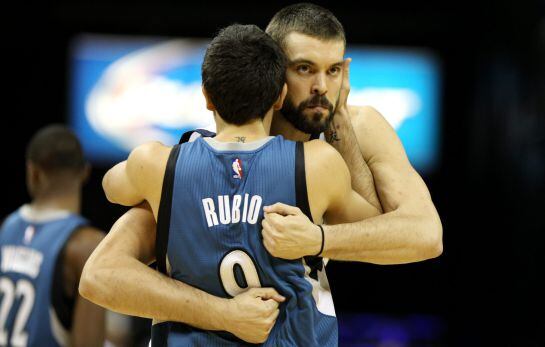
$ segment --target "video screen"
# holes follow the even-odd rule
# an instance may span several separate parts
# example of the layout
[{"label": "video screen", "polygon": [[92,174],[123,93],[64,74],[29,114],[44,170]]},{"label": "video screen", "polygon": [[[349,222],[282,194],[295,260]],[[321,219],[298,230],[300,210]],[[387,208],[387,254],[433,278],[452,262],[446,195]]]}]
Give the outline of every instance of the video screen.
[{"label": "video screen", "polygon": [[[99,35],[86,34],[76,37],[72,44],[70,56],[70,124],[81,139],[87,158],[97,165],[109,165],[125,159],[132,148],[140,144],[154,140],[170,145],[175,144],[183,132],[197,128],[214,129],[213,114],[206,109],[201,89],[201,64],[209,40],[198,39]],[[414,167],[421,173],[431,172],[436,166],[439,151],[440,93],[440,62],[433,52],[417,48],[396,48],[372,47],[348,44],[346,56],[352,58],[350,75],[351,85],[349,105],[371,105],[383,115],[397,132]]]}]

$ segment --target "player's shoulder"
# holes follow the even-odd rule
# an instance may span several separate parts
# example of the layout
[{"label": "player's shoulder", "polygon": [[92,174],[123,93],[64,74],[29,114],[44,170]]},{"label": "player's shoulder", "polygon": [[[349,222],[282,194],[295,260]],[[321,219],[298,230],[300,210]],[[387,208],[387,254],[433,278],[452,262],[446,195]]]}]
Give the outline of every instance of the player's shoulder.
[{"label": "player's shoulder", "polygon": [[368,105],[362,106],[354,106],[350,105],[349,108],[351,119],[353,126],[362,126],[364,125],[369,126],[373,126],[373,124],[383,124],[387,122],[383,115],[377,110],[373,107]]},{"label": "player's shoulder", "polygon": [[127,169],[130,176],[136,182],[141,182],[136,184],[142,184],[147,185],[150,179],[155,180],[157,174],[162,176],[168,159],[170,155],[172,148],[157,141],[153,141],[140,145],[131,151],[127,161]]},{"label": "player's shoulder", "polygon": [[334,171],[340,164],[344,164],[342,157],[336,149],[326,142],[321,140],[312,140],[304,143],[305,157],[306,167],[317,174],[321,174]]},{"label": "player's shoulder", "polygon": [[330,144],[323,140],[315,139],[316,140],[311,140],[304,143],[305,156],[313,156],[334,156],[337,151]]},{"label": "player's shoulder", "polygon": [[170,153],[171,147],[165,145],[158,141],[151,141],[140,145],[136,147],[132,150],[130,154],[130,158],[135,159],[147,159],[152,158],[162,153]]},{"label": "player's shoulder", "polygon": [[0,229],[6,226],[10,226],[17,222],[21,217],[20,216],[20,209],[18,209],[5,216],[0,218]]},{"label": "player's shoulder", "polygon": [[352,125],[361,150],[364,157],[368,162],[380,156],[383,160],[391,161],[391,156],[403,150],[402,145],[395,130],[380,112],[370,106],[353,106],[350,110]]}]

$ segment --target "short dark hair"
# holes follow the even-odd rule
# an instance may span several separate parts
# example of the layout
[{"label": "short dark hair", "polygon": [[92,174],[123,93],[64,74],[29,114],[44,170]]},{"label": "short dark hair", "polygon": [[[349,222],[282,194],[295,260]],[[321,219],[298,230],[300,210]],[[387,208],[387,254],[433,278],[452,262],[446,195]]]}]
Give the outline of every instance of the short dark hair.
[{"label": "short dark hair", "polygon": [[37,165],[46,172],[54,173],[68,170],[79,171],[85,166],[85,162],[81,145],[78,139],[73,132],[64,126],[59,124],[53,124],[45,127],[38,131],[32,138],[27,146],[26,153],[26,159]]},{"label": "short dark hair", "polygon": [[311,36],[323,40],[330,40],[341,39],[346,45],[346,39],[344,29],[342,25],[332,12],[320,6],[309,3],[298,3],[283,8],[275,14],[267,26],[266,31],[281,47],[285,47],[285,37],[292,32],[297,32]]},{"label": "short dark hair", "polygon": [[255,25],[246,25],[234,24],[221,30],[208,46],[202,67],[202,83],[208,95],[222,119],[231,124],[242,125],[254,119],[264,118],[265,114],[273,105],[280,95],[285,82],[286,60],[283,51],[273,39]]}]

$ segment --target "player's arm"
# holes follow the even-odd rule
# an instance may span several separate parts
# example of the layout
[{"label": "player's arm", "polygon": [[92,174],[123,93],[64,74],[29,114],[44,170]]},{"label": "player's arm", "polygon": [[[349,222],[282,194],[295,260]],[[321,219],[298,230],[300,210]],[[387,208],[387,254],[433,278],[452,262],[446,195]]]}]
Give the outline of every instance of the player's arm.
[{"label": "player's arm", "polygon": [[132,206],[138,204],[144,200],[142,193],[138,191],[135,185],[131,180],[127,168],[127,160],[114,165],[114,167],[107,171],[103,178],[102,185],[106,196],[109,202],[128,206]]},{"label": "player's arm", "polygon": [[316,140],[305,143],[305,167],[307,182],[307,186],[311,210],[315,221],[318,221],[317,215],[323,215],[328,224],[344,223],[348,223],[379,215],[381,211],[365,199],[354,190],[351,185],[351,175],[345,162],[339,153],[330,145],[323,141]]},{"label": "player's arm", "polygon": [[284,299],[272,288],[258,288],[252,289],[231,299],[217,297],[166,276],[148,266],[155,258],[155,243],[156,227],[155,220],[148,206],[145,204],[131,209],[116,222],[104,240],[96,249],[85,266],[79,288],[81,295],[91,301],[116,312],[164,321],[179,321],[205,330],[226,330],[249,342],[263,342],[267,337],[278,315],[278,303]]},{"label": "player's arm", "polygon": [[127,160],[118,164],[108,171],[103,178],[102,184],[107,198],[110,202],[128,206],[134,206],[146,199],[153,206],[158,206],[162,187],[162,182],[166,165],[171,148],[163,145],[158,142],[150,142],[139,146],[132,151]]},{"label": "player's arm", "polygon": [[81,294],[89,300],[116,312],[153,319],[179,321],[181,315],[185,315],[190,323],[195,326],[208,329],[218,329],[221,324],[218,318],[225,315],[209,314],[217,308],[224,308],[226,300],[214,297],[178,282],[152,269],[147,265],[154,261],[155,245],[155,222],[152,214],[144,208],[138,207],[131,209],[116,222],[104,240],[97,248],[87,262],[82,277],[79,290]]},{"label": "player's arm", "polygon": [[378,195],[385,213],[381,215],[355,223],[325,226],[326,240],[324,255],[333,259],[362,261],[380,264],[390,264],[414,262],[436,257],[442,253],[442,227],[441,222],[428,190],[422,179],[410,164],[403,147],[395,131],[377,111],[369,107],[357,108],[358,114],[353,117],[353,123],[360,149],[373,174]]},{"label": "player's arm", "polygon": [[[352,222],[379,215],[380,211],[352,189],[350,173],[342,157],[333,147],[322,141],[316,140],[304,143],[306,180],[311,213],[315,222],[321,224],[322,215],[326,217],[327,223]],[[262,222],[263,229],[262,233],[264,245],[272,256],[288,259],[295,259],[310,255],[316,255],[320,250],[322,242],[321,230],[298,208],[280,203],[264,207],[265,217]]]},{"label": "player's arm", "polygon": [[79,347],[86,346],[103,346],[105,337],[105,310],[101,307],[94,304],[85,299],[78,294],[78,289],[79,281],[85,262],[104,236],[103,232],[90,227],[85,227],[75,232],[66,245],[64,253],[64,276],[65,291],[69,291],[69,294],[76,297],[73,315],[73,320],[70,338],[70,346]]},{"label": "player's arm", "polygon": [[365,161],[359,147],[351,120],[351,112],[354,108],[347,106],[347,99],[350,91],[349,72],[349,66],[351,59],[349,58],[344,61],[343,68],[343,76],[338,103],[335,113],[329,128],[325,132],[325,136],[327,140],[342,156],[350,172],[352,188],[382,213],[382,207],[376,192],[374,179],[369,167]]},{"label": "player's arm", "polygon": [[[323,256],[337,260],[348,260],[382,264],[397,264],[421,261],[439,256],[442,252],[442,226],[436,210],[426,186],[409,162],[400,141],[395,132],[377,111],[365,113],[354,125],[361,151],[373,174],[381,202],[386,213],[362,220],[357,222],[323,226],[325,238]],[[281,258],[292,259],[315,254],[321,245],[321,234],[318,227],[303,215],[299,209],[279,204],[264,208],[266,213],[263,225],[264,242],[270,253]],[[328,221],[339,222],[329,210],[327,214]],[[291,218],[279,218],[280,213]],[[314,196],[313,201],[320,200]]]}]

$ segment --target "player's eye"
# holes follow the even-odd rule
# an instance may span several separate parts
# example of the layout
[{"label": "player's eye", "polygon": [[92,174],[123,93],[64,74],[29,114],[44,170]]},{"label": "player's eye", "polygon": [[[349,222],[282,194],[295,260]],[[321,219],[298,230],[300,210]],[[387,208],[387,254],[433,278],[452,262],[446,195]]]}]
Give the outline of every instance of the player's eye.
[{"label": "player's eye", "polygon": [[307,74],[311,72],[311,69],[309,65],[303,64],[305,65],[298,65],[296,68],[297,72],[305,74]]},{"label": "player's eye", "polygon": [[329,69],[329,74],[334,76],[340,74],[341,70],[341,68],[337,66],[333,67]]}]

